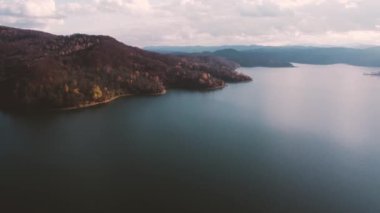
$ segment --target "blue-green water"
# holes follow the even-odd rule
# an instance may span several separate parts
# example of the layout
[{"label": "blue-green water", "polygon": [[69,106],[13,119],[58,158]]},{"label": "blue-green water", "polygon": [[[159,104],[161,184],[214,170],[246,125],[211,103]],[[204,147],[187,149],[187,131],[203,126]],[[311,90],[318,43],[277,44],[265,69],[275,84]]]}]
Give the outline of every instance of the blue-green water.
[{"label": "blue-green water", "polygon": [[209,213],[228,212],[234,213],[251,212],[335,212],[350,212],[367,213],[380,212],[380,78],[362,75],[377,69],[338,65],[324,66],[296,65],[299,67],[278,69],[266,68],[241,69],[241,71],[254,77],[254,82],[228,85],[224,90],[209,92],[170,91],[167,95],[158,97],[138,97],[126,98],[104,106],[85,110],[34,115],[19,115],[0,111],[0,208],[7,212],[203,212]]}]

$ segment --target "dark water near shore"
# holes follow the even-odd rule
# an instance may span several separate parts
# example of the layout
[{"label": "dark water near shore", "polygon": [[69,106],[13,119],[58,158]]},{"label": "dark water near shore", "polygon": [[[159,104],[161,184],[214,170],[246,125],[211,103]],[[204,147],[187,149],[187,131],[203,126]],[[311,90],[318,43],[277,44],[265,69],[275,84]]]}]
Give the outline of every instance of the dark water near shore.
[{"label": "dark water near shore", "polygon": [[255,78],[253,83],[233,84],[221,91],[207,92],[170,91],[167,95],[159,97],[133,97],[120,100],[105,106],[78,111],[53,113],[42,115],[19,115],[0,112],[0,212],[213,212],[239,213],[244,212],[357,212],[363,213],[380,212],[380,78],[362,75],[377,69],[340,65],[324,66],[298,65],[298,67],[275,69],[268,68],[240,69]]}]

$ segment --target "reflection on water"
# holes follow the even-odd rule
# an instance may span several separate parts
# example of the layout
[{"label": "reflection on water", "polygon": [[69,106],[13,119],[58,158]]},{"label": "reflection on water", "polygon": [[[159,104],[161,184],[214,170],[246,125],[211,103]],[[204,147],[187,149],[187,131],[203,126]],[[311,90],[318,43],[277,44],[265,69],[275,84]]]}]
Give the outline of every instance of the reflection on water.
[{"label": "reflection on water", "polygon": [[[353,146],[356,148],[362,144],[375,142],[374,138],[378,136],[377,130],[380,126],[378,120],[380,114],[379,107],[379,99],[375,95],[380,89],[379,79],[363,76],[364,72],[372,68],[362,68],[343,65],[327,66],[321,66],[299,65],[302,67],[292,70],[288,69],[284,70],[274,70],[262,69],[254,72],[261,72],[256,77],[256,83],[260,90],[260,97],[264,98],[260,102],[261,105],[259,110],[266,115],[267,122],[272,124],[274,128],[282,129],[284,131],[304,132],[308,134],[327,135],[336,142],[344,146]],[[266,84],[268,78],[272,83]],[[259,81],[264,77],[266,81]]]},{"label": "reflection on water", "polygon": [[159,97],[135,97],[123,99],[106,106],[72,112],[64,112],[33,115],[19,115],[0,111],[0,209],[21,212],[225,212],[380,212],[380,169],[378,165],[380,158],[379,140],[380,136],[380,98],[377,94],[380,90],[380,78],[362,74],[377,70],[343,65],[319,66],[298,64],[296,68],[257,68],[239,70],[253,76],[254,83],[233,84],[221,91],[206,92],[170,91],[167,95]]}]

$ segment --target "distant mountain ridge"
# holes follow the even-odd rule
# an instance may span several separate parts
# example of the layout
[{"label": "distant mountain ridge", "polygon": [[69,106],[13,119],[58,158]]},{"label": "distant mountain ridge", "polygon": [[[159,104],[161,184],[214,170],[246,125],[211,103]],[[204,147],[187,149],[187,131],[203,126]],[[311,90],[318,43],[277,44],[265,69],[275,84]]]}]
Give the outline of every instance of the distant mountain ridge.
[{"label": "distant mountain ridge", "polygon": [[228,49],[232,49],[240,51],[247,50],[251,50],[256,48],[260,48],[262,46],[256,45],[246,45],[248,46],[242,45],[223,45],[221,46],[148,46],[143,48],[146,50],[155,52],[166,53],[172,53],[176,52],[181,53],[193,53],[208,52],[212,52],[220,50]]},{"label": "distant mountain ridge", "polygon": [[283,46],[277,47],[252,45],[250,46],[230,46],[211,47],[207,47],[197,48],[202,52],[193,52],[194,48],[188,47],[167,47],[147,48],[158,52],[169,53],[169,49],[173,53],[178,54],[182,49],[184,53],[213,55],[216,56],[220,56],[238,63],[242,66],[251,67],[259,66],[270,67],[287,67],[292,63],[319,64],[324,65],[342,63],[359,66],[365,66],[380,67],[380,47],[375,46],[371,47],[358,48],[336,47],[322,47],[300,46]]},{"label": "distant mountain ridge", "polygon": [[77,34],[69,36],[60,36],[38,31],[26,30],[0,26],[0,107],[4,108],[49,109],[68,109],[85,107],[107,102],[120,96],[141,94],[146,95],[164,94],[167,89],[174,88],[181,88],[205,90],[223,88],[226,82],[233,82],[250,81],[251,78],[235,71],[238,65],[232,62],[218,57],[208,56],[170,56],[146,51],[126,45],[108,36],[100,36]]}]

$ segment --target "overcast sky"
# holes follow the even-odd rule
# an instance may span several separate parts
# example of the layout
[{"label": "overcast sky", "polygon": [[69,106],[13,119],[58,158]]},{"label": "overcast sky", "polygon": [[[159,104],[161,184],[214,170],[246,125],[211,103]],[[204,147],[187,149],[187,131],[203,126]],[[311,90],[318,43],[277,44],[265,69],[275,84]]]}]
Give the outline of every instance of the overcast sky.
[{"label": "overcast sky", "polygon": [[205,45],[238,44],[284,45],[295,44],[320,45],[380,45],[380,0],[374,0],[0,0],[0,24],[10,26],[43,30],[58,34],[86,33],[91,34],[105,34],[113,36],[128,44],[142,47],[150,45]]}]

